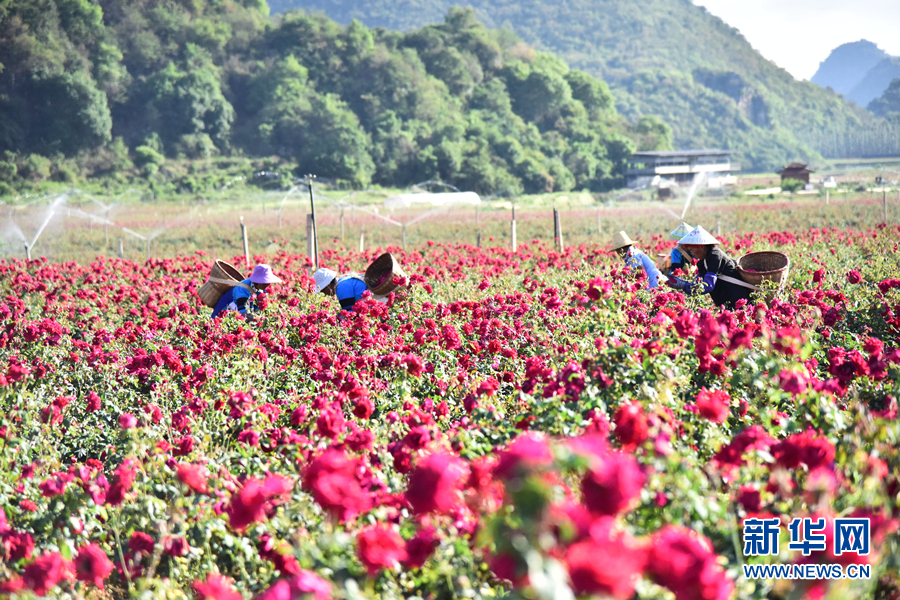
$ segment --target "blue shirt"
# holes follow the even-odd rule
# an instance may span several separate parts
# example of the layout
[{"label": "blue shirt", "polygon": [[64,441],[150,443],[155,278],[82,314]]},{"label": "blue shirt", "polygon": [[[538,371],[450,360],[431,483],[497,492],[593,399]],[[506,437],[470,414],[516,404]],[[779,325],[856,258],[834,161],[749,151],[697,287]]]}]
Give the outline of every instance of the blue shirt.
[{"label": "blue shirt", "polygon": [[[246,315],[247,303],[253,292],[240,286],[234,286],[220,298],[210,317],[215,318],[223,312],[227,310],[238,310],[242,315]],[[252,287],[250,280],[246,278],[242,283]]]},{"label": "blue shirt", "polygon": [[356,301],[360,300],[368,288],[364,282],[354,277],[346,276],[338,280],[335,292],[343,310],[351,310]]},{"label": "blue shirt", "polygon": [[649,281],[648,288],[656,288],[659,283],[659,279],[663,278],[664,276],[651,259],[642,252],[631,247],[626,254],[625,261],[627,266],[633,269],[642,268],[646,274]]}]

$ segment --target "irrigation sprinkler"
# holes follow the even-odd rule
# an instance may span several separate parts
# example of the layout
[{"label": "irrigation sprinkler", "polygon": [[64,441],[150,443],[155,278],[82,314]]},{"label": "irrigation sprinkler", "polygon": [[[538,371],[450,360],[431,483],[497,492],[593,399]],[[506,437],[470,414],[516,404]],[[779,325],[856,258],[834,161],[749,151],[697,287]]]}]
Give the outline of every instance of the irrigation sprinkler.
[{"label": "irrigation sprinkler", "polygon": [[406,233],[406,231],[407,225],[405,224],[403,225],[402,226],[402,247],[405,252],[407,248]]},{"label": "irrigation sprinkler", "polygon": [[282,226],[282,221],[281,217],[284,206],[288,197],[296,191],[299,190],[300,186],[293,186],[285,195],[282,199],[277,212],[278,218],[278,227],[281,228]]},{"label": "irrigation sprinkler", "polygon": [[28,261],[32,261],[31,252],[31,247],[26,243],[23,245],[25,246],[26,258]]},{"label": "irrigation sprinkler", "polygon": [[317,228],[313,187],[312,182],[315,176],[310,173],[307,177],[307,183],[309,190],[310,203],[311,207],[312,227],[313,246],[314,256],[314,269],[319,270],[318,254]]},{"label": "irrigation sprinkler", "polygon": [[314,245],[313,224],[312,214],[307,214],[306,225],[307,251],[307,255],[314,263],[314,257],[315,249]]}]

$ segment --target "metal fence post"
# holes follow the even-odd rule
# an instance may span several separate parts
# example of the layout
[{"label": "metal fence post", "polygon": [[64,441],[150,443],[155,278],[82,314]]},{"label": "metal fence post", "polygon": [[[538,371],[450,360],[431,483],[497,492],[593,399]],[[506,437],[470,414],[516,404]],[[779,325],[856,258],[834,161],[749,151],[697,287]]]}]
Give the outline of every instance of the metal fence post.
[{"label": "metal fence post", "polygon": [[307,214],[306,225],[307,249],[307,255],[315,266],[314,255],[315,257],[314,235],[313,222],[313,218],[311,214]]}]

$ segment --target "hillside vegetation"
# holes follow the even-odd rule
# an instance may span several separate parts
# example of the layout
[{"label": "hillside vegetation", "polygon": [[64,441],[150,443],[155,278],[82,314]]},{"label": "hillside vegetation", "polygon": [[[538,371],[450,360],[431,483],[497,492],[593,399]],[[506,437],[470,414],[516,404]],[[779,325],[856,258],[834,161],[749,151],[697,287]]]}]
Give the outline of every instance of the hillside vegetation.
[{"label": "hillside vegetation", "polygon": [[356,21],[345,28],[321,15],[294,13],[275,20],[263,0],[180,1],[172,0],[36,0],[29,3],[0,1],[0,56],[4,56],[0,84],[0,191],[8,194],[47,179],[75,180],[86,175],[107,175],[121,180],[146,175],[157,188],[203,189],[204,181],[173,182],[172,160],[230,156],[238,160],[256,157],[254,167],[276,171],[280,175],[314,173],[358,188],[373,183],[398,187],[437,178],[462,188],[497,194],[604,188],[620,184],[626,158],[634,148],[663,149],[671,147],[671,130],[657,118],[635,119],[633,127],[616,112],[610,91],[601,80],[570,67],[550,54],[534,51],[509,32],[491,32],[467,10],[452,10],[437,24],[403,33],[369,29]]},{"label": "hillside vegetation", "polygon": [[738,31],[686,0],[464,0],[272,0],[273,11],[295,8],[324,12],[341,23],[356,18],[370,26],[406,29],[437,21],[452,3],[474,7],[477,17],[490,27],[507,27],[536,47],[555,52],[572,65],[604,79],[611,86],[618,110],[631,119],[650,114],[661,116],[672,128],[676,147],[724,147],[738,151],[746,169],[769,170],[793,159],[815,161],[822,155],[833,157],[858,153],[875,154],[890,152],[897,143],[882,136],[883,122],[834,93],[809,82],[800,82],[755,51]]}]

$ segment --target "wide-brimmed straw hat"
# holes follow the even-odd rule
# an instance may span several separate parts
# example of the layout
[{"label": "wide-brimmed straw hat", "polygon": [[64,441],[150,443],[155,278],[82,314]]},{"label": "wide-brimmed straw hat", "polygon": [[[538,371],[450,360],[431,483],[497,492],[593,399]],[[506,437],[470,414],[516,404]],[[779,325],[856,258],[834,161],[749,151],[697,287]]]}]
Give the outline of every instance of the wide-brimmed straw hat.
[{"label": "wide-brimmed straw hat", "polygon": [[324,289],[336,278],[337,274],[335,271],[326,268],[322,268],[314,273],[314,279],[316,287],[316,293],[320,292]]},{"label": "wide-brimmed straw hat", "polygon": [[610,251],[615,251],[624,247],[633,245],[634,243],[624,231],[620,231],[613,236],[612,243],[612,250]]},{"label": "wide-brimmed straw hat", "polygon": [[674,240],[679,241],[687,235],[691,230],[691,226],[683,222],[677,227],[677,228],[670,233],[670,238]]},{"label": "wide-brimmed straw hat", "polygon": [[686,235],[678,241],[680,245],[718,245],[720,242],[701,226],[697,226]]},{"label": "wide-brimmed straw hat", "polygon": [[268,264],[258,264],[249,278],[252,283],[266,284],[275,283],[282,283],[281,279],[274,275],[271,268]]}]

